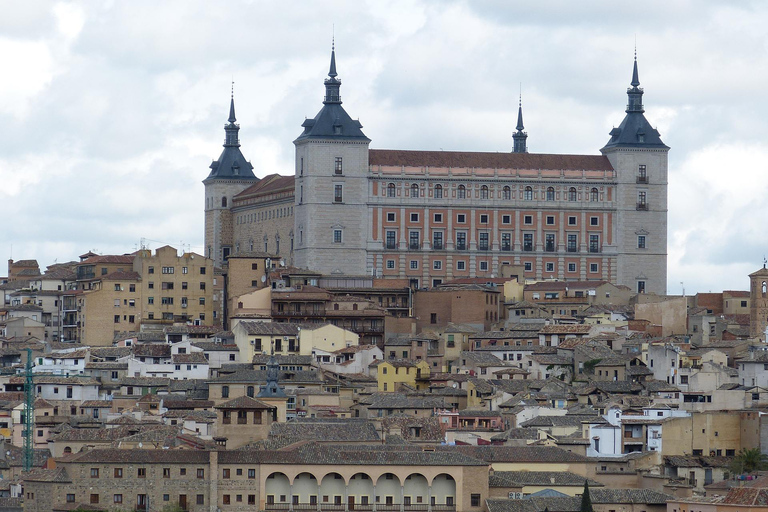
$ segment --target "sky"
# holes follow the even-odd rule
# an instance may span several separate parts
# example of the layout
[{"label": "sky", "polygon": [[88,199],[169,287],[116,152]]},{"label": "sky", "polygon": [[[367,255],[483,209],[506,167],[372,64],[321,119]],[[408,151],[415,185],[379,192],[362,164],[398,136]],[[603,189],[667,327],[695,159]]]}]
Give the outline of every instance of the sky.
[{"label": "sky", "polygon": [[748,289],[748,274],[759,268],[768,249],[768,103],[764,96],[768,75],[768,2],[687,0],[634,2],[391,0],[303,2],[156,0],[58,2],[37,0],[4,4],[0,26],[0,257],[38,260],[42,266],[73,260],[87,251],[116,255],[166,244],[203,253],[203,181],[221,151],[232,80],[243,154],[252,162],[256,175],[293,174],[294,140],[301,132],[301,122],[320,110],[333,35],[345,110],[360,120],[373,148],[478,151],[511,151],[520,90],[530,153],[596,154],[608,140],[608,132],[623,119],[635,43],[647,117],[671,149],[669,155],[668,292],[672,294]]}]

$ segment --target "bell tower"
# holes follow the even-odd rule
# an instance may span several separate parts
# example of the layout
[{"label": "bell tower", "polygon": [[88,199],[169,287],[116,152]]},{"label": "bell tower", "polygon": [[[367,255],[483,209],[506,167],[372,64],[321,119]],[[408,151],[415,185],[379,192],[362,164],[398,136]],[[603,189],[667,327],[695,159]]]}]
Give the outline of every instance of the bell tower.
[{"label": "bell tower", "polygon": [[762,341],[766,341],[766,327],[768,327],[768,272],[765,262],[763,268],[749,275],[750,281],[750,336],[758,338]]}]

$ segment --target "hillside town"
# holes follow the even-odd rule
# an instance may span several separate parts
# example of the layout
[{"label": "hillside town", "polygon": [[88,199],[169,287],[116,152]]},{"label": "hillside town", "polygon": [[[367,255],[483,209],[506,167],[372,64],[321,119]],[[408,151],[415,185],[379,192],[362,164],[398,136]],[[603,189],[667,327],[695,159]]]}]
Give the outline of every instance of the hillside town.
[{"label": "hillside town", "polygon": [[512,152],[492,153],[370,149],[361,124],[343,109],[334,45],[318,114],[305,120],[295,141],[295,175],[257,177],[241,150],[234,95],[230,98],[223,150],[205,179],[204,248],[199,253],[167,245],[110,255],[88,250],[74,260],[42,267],[37,259],[10,260],[0,284],[0,511],[82,511],[549,512],[720,512],[766,510],[768,435],[768,270],[765,265],[744,278],[743,289],[669,296],[667,282],[668,147],[645,117],[637,58],[632,63],[625,116],[596,155],[529,154],[520,100]]},{"label": "hillside town", "polygon": [[9,510],[98,510],[139,509],[224,510],[577,511],[586,485],[595,510],[661,510],[706,504],[714,510],[753,483],[751,473],[736,467],[753,450],[768,451],[768,353],[765,342],[766,268],[749,275],[750,289],[681,296],[658,296],[599,281],[527,281],[514,277],[459,279],[426,289],[411,289],[407,280],[360,279],[350,282],[283,265],[273,255],[254,253],[231,255],[225,268],[215,267],[210,259],[167,246],[120,255],[83,254],[78,261],[40,268],[35,260],[9,261],[8,276],[1,281],[0,430],[4,444],[0,503]]}]

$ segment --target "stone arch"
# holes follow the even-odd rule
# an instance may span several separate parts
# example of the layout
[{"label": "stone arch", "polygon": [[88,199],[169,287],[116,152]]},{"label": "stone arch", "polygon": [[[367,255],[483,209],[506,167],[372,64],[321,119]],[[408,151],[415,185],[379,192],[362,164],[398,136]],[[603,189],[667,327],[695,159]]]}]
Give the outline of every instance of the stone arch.
[{"label": "stone arch", "polygon": [[413,505],[426,504],[430,494],[429,483],[426,477],[419,473],[412,473],[406,477],[403,483],[403,500],[406,505]]},{"label": "stone arch", "polygon": [[289,478],[283,472],[274,472],[267,476],[265,483],[265,495],[266,503],[270,504],[275,503],[289,503],[291,491],[291,486]]},{"label": "stone arch", "polygon": [[292,483],[292,496],[297,496],[299,504],[317,504],[319,487],[317,478],[313,474],[306,472],[302,472],[295,477]]},{"label": "stone arch", "polygon": [[434,477],[431,484],[431,489],[432,503],[436,505],[455,505],[456,501],[456,483],[454,478],[450,474],[442,473]]},{"label": "stone arch", "polygon": [[318,492],[320,497],[321,503],[334,504],[340,505],[344,503],[345,496],[346,482],[340,473],[332,472],[325,475],[321,481]]},{"label": "stone arch", "polygon": [[347,504],[349,510],[354,510],[357,505],[367,506],[374,503],[374,486],[373,481],[369,475],[361,472],[352,476],[347,487],[347,496],[348,494]]},{"label": "stone arch", "polygon": [[386,505],[401,505],[401,483],[398,477],[392,473],[383,473],[378,479],[376,485],[376,492],[379,497],[379,504]]},{"label": "stone arch", "polygon": [[555,199],[555,191],[554,187],[549,186],[546,190],[546,200],[549,201],[554,201]]},{"label": "stone arch", "polygon": [[222,208],[226,208],[227,206],[227,197],[225,196],[223,196],[221,200],[221,204]]}]

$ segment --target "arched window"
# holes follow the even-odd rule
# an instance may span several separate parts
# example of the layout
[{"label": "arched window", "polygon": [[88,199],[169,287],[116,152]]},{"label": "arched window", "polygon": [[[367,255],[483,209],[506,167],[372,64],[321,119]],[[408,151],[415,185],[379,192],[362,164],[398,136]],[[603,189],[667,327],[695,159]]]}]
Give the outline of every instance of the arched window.
[{"label": "arched window", "polygon": [[763,281],[762,284],[762,295],[765,296],[768,292],[768,285],[766,281]]},{"label": "arched window", "polygon": [[546,200],[549,201],[554,201],[555,199],[555,191],[554,187],[548,187],[546,191]]},{"label": "arched window", "polygon": [[440,186],[439,184],[435,186],[434,191],[434,197],[438,199],[443,197],[443,190],[441,184]]},{"label": "arched window", "polygon": [[412,186],[411,184],[411,197],[414,198],[418,198],[419,196],[419,187],[417,184],[413,184]]},{"label": "arched window", "polygon": [[459,185],[457,192],[457,198],[461,199],[465,199],[466,197],[466,189],[464,185]]},{"label": "arched window", "polygon": [[356,304],[353,304],[353,310],[356,310],[354,311],[358,310],[358,304],[354,303]]},{"label": "arched window", "polygon": [[484,184],[481,188],[481,199],[488,199],[489,197],[489,190],[487,186],[485,185]]},{"label": "arched window", "polygon": [[533,198],[533,191],[532,187],[528,186],[527,186],[524,191],[524,199],[529,201],[534,199]]},{"label": "arched window", "polygon": [[248,386],[247,389],[247,396],[253,398],[255,397],[255,390],[254,386]]},{"label": "arched window", "polygon": [[221,200],[221,206],[224,208],[228,207],[227,206],[227,198],[225,195]]},{"label": "arched window", "polygon": [[509,186],[505,186],[503,189],[503,199],[508,200],[512,199],[511,198],[511,190]]},{"label": "arched window", "polygon": [[590,192],[590,201],[593,202],[598,202],[599,198],[599,192],[597,188],[592,188]]},{"label": "arched window", "polygon": [[395,197],[396,193],[396,188],[394,183],[389,183],[387,187],[387,196],[390,197]]},{"label": "arched window", "polygon": [[70,446],[66,446],[64,449],[64,454],[71,454],[72,452],[72,448]]},{"label": "arched window", "polygon": [[576,188],[574,187],[570,187],[568,193],[568,200],[571,201],[576,201],[577,199],[577,195]]}]

